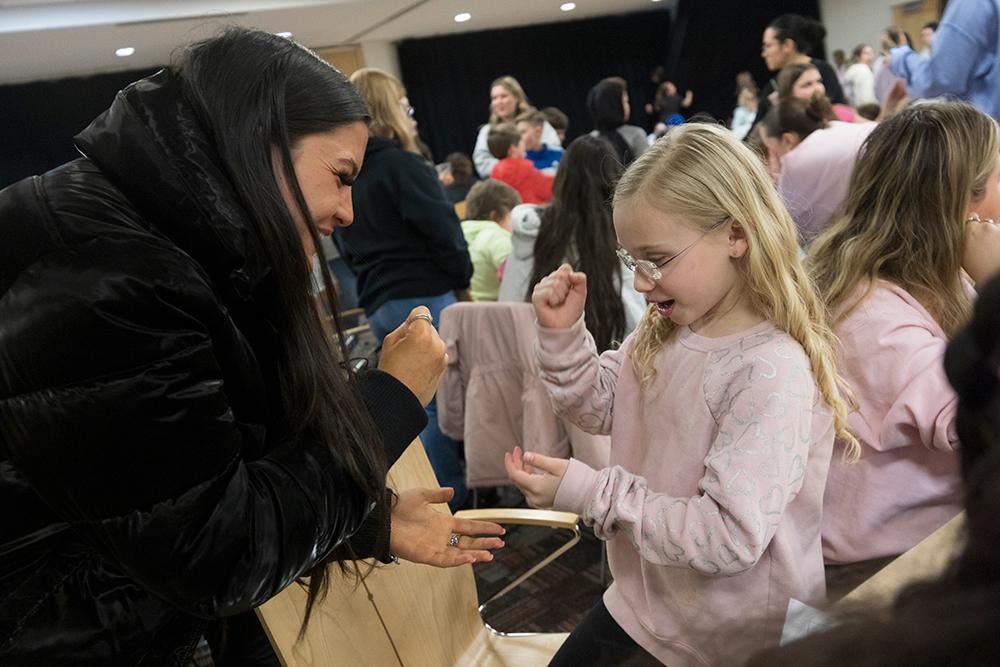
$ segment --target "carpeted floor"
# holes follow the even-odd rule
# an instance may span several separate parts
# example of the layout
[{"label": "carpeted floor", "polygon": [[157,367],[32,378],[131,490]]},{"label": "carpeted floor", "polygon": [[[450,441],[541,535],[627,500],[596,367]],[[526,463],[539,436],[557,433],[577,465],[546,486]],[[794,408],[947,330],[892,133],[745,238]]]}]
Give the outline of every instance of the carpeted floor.
[{"label": "carpeted floor", "polygon": [[[611,579],[605,566],[602,584],[602,544],[589,529],[582,527],[581,540],[571,549],[518,587],[484,609],[484,618],[494,629],[506,632],[569,632],[578,624],[587,610],[599,599]],[[509,526],[505,539],[506,547],[494,553],[494,561],[473,566],[481,603],[556,549],[572,536],[570,532],[533,526]]]}]

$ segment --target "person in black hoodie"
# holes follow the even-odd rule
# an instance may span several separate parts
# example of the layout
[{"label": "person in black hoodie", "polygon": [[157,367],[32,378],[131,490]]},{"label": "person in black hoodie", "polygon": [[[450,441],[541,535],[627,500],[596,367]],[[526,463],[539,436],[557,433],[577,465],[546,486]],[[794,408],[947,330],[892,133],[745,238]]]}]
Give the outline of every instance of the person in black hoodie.
[{"label": "person in black hoodie", "polygon": [[[424,425],[422,404],[430,400],[446,361],[444,346],[420,309],[385,341],[379,370],[358,377],[340,363],[346,353],[329,345],[310,288],[308,256],[319,250],[318,235],[352,222],[350,186],[362,163],[368,111],[344,76],[293,41],[258,31],[235,29],[187,48],[177,64],[129,86],[75,141],[84,157],[0,191],[0,580],[0,665],[186,665],[197,641],[218,618],[233,618],[227,655],[216,654],[216,664],[278,664],[251,611],[300,577],[309,576],[308,612],[324,590],[328,564],[374,556],[386,563],[397,556],[444,567],[488,558],[500,540],[465,535],[501,533],[499,526],[459,521],[428,506],[448,500],[451,491],[410,490],[396,495],[384,489],[386,468]],[[328,271],[323,271],[331,308],[336,312]]]},{"label": "person in black hoodie", "polygon": [[[399,80],[382,70],[364,67],[353,74],[351,80],[372,114],[364,167],[355,182],[353,196],[357,216],[354,226],[336,229],[335,238],[344,258],[358,276],[359,302],[377,339],[397,327],[417,304],[427,305],[436,324],[441,310],[458,300],[458,292],[466,293],[474,270],[461,225],[433,167],[418,154],[414,145],[415,125],[407,114],[406,92]],[[440,482],[455,489],[452,510],[463,505],[466,489],[456,442],[443,435],[437,426],[436,405],[433,401],[427,406],[429,424],[420,436]]]}]

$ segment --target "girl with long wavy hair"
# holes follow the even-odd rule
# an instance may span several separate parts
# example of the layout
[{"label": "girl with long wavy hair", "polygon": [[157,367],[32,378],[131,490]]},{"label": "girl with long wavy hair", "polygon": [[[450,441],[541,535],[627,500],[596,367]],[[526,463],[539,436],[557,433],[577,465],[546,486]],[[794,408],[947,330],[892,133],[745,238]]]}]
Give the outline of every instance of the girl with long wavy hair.
[{"label": "girl with long wavy hair", "polygon": [[821,601],[825,590],[820,534],[822,498],[835,435],[854,443],[847,429],[847,406],[835,362],[834,338],[826,322],[825,309],[797,257],[795,229],[759,159],[723,126],[691,123],[673,129],[626,170],[614,193],[614,221],[623,260],[635,270],[635,286],[650,303],[643,322],[619,349],[599,355],[582,322],[590,277],[565,264],[539,283],[532,296],[538,323],[539,373],[557,410],[589,432],[611,434],[611,467],[597,471],[582,463],[515,451],[506,457],[508,473],[533,505],[577,512],[607,544],[614,583],[559,650],[552,665],[611,664],[649,654],[665,664],[712,664],[715,646],[699,637],[749,616],[764,619],[746,630],[748,643],[759,647],[778,641],[789,599]]},{"label": "girl with long wavy hair", "polygon": [[[956,396],[943,374],[942,359],[949,339],[967,321],[973,296],[972,283],[978,283],[1000,266],[1000,229],[990,222],[1000,217],[1000,132],[995,121],[965,103],[931,102],[915,104],[880,124],[871,134],[854,169],[842,216],[809,247],[807,265],[836,326],[840,363],[858,404],[849,419],[850,430],[862,444],[858,463],[845,462],[841,443],[835,449],[824,507],[824,554],[829,565],[843,565],[871,561],[869,569],[857,565],[851,570],[861,579],[885,560],[909,549],[960,511],[959,441],[955,426]],[[841,575],[835,567],[830,577]]]}]

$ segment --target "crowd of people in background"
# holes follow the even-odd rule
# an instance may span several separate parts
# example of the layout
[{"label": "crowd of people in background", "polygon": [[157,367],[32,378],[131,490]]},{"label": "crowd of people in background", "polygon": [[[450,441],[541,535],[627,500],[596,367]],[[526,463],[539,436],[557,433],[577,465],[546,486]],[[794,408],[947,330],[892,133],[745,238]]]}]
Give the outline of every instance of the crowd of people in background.
[{"label": "crowd of people in background", "polygon": [[[613,583],[559,650],[551,664],[709,664],[736,653],[753,664],[875,664],[879,655],[966,657],[980,665],[1000,659],[992,618],[997,611],[998,363],[1000,236],[1000,4],[995,0],[951,0],[942,18],[920,30],[922,50],[898,26],[822,60],[825,27],[814,18],[784,13],[760,28],[766,82],[738,73],[731,118],[708,118],[662,66],[635,86],[613,74],[592,84],[583,119],[534,105],[516,77],[501,74],[483,92],[489,115],[469,143],[437,163],[421,140],[404,85],[388,72],[364,67],[347,79],[287,40],[241,29],[194,46],[177,66],[129,88],[126,99],[149,115],[165,147],[156,184],[179,195],[167,202],[128,141],[146,121],[117,107],[80,136],[82,158],[42,177],[59,206],[25,181],[0,192],[0,222],[33,259],[0,252],[0,314],[19,324],[2,330],[1,414],[33,426],[3,445],[4,493],[27,517],[0,575],[0,617],[0,660],[76,657],[109,661],[189,655],[193,639],[216,631],[208,620],[231,614],[246,621],[222,642],[219,664],[276,664],[251,610],[292,580],[312,573],[309,604],[321,598],[327,563],[400,557],[441,567],[485,560],[502,544],[500,526],[427,515],[429,503],[468,506],[461,444],[440,432],[434,391],[447,357],[435,330],[443,311],[461,301],[531,302],[538,323],[535,356],[554,411],[584,431],[612,437],[610,465],[603,469],[515,448],[503,460],[510,479],[532,506],[576,512],[607,545]],[[947,573],[893,602],[894,618],[851,620],[777,648],[789,602],[830,603],[964,511],[968,513],[968,541]],[[201,443],[205,470],[134,488],[125,500],[73,479],[60,419],[99,457],[122,457],[127,446],[108,442],[103,392],[136,405],[128,427],[144,445],[165,422]],[[347,349],[318,353],[327,331],[312,298],[320,292],[337,333],[335,291],[351,290],[382,350],[378,370],[364,377],[340,366]],[[61,313],[78,324],[74,334],[108,339],[100,358],[118,370],[108,376],[73,346],[73,367],[23,361],[48,358],[40,322]],[[384,489],[386,468],[418,432],[443,490],[395,497]],[[258,61],[290,86],[258,100],[246,127],[227,124],[255,94],[242,84]],[[319,235],[331,235],[355,286],[331,278]],[[89,253],[93,240],[136,256],[116,267]],[[117,606],[93,608],[86,590],[126,590]],[[303,98],[307,84],[330,90],[320,114]],[[219,508],[251,522],[251,532],[232,529]],[[256,165],[246,180],[223,186],[242,163]],[[193,167],[207,186],[199,190],[176,174]],[[74,281],[47,293],[34,276]],[[197,540],[190,550],[171,538],[169,525]],[[115,310],[96,294],[117,294],[129,307]],[[929,609],[970,623],[937,625]],[[35,289],[50,310],[26,310]],[[331,472],[338,489],[310,472],[312,465]],[[56,644],[42,640],[47,624],[60,630]],[[147,612],[147,630],[128,619]],[[241,390],[224,396],[223,378]]]}]

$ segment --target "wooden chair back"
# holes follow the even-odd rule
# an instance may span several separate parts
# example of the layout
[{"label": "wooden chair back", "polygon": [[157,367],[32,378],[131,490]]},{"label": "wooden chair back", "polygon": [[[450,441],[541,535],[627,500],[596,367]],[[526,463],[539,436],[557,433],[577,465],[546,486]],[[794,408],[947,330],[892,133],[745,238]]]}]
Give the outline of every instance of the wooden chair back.
[{"label": "wooden chair back", "polygon": [[[359,583],[341,573],[337,566],[331,566],[331,586],[326,600],[315,607],[303,640],[297,642],[307,596],[303,588],[295,583],[257,610],[260,618],[284,667],[367,665],[382,667],[437,667],[460,664],[464,653],[485,628],[477,612],[477,591],[471,566],[441,569],[402,561],[398,564],[378,567]],[[415,440],[390,470],[388,485],[398,491],[418,487],[437,487],[438,483],[420,442]]]}]

